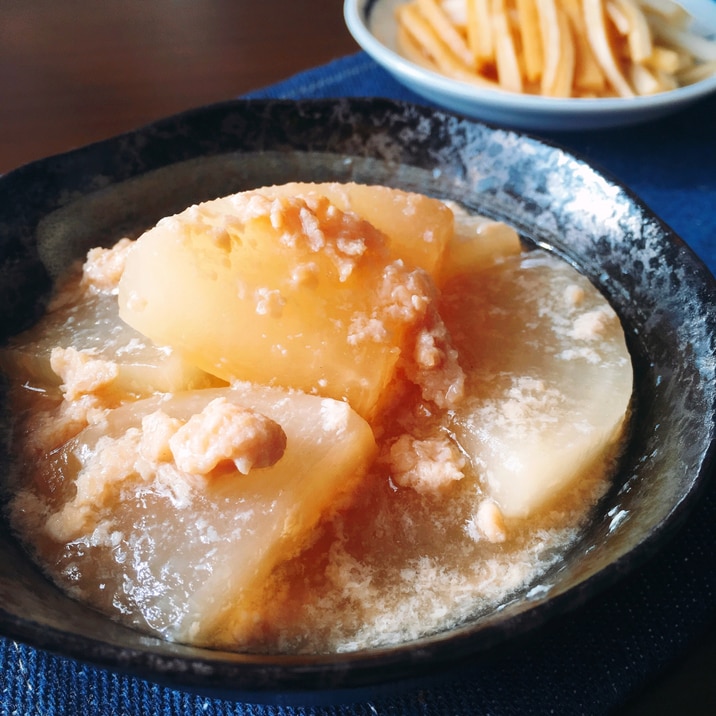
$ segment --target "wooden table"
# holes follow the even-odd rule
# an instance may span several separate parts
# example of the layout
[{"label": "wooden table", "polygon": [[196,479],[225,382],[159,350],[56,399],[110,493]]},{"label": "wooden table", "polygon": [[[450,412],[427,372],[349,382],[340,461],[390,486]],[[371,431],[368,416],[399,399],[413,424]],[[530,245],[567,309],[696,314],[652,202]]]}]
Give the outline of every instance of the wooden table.
[{"label": "wooden table", "polygon": [[[232,98],[359,49],[343,24],[341,0],[0,0],[0,174],[27,162],[111,136],[184,109]],[[671,713],[684,695],[691,694],[712,680],[716,657],[716,638],[712,635],[702,648],[623,713],[633,716]]]},{"label": "wooden table", "polygon": [[359,49],[344,26],[341,0],[1,0],[0,5],[0,173],[41,157],[108,137],[178,111],[234,97]]}]

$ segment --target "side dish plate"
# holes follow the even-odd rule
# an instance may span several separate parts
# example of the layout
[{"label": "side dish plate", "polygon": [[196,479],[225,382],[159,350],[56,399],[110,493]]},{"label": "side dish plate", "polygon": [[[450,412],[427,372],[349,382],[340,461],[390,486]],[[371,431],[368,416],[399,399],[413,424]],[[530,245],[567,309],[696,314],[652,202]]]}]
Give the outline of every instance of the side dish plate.
[{"label": "side dish plate", "polygon": [[[520,94],[483,88],[445,76],[420,66],[403,57],[397,50],[395,8],[407,0],[344,0],[344,15],[348,29],[361,47],[400,82],[418,94],[442,107],[478,119],[521,129],[536,130],[582,130],[632,125],[672,113],[716,92],[716,74],[695,84],[664,93],[633,98],[563,99]],[[710,0],[681,0],[681,4],[694,15],[693,29],[706,37],[716,38],[716,5]]]},{"label": "side dish plate", "polygon": [[[0,522],[0,634],[54,652],[177,687],[255,700],[341,698],[438,673],[486,656],[535,630],[549,629],[549,619],[578,608],[656,552],[682,522],[710,473],[714,442],[716,312],[714,280],[696,256],[629,191],[557,146],[441,112],[383,100],[273,101],[235,101],[191,111],[116,138],[31,164],[0,177],[0,340],[21,329],[40,312],[54,276],[90,247],[140,232],[161,218],[196,202],[261,185],[291,181],[349,181],[384,184],[455,200],[478,212],[512,223],[530,240],[549,247],[574,263],[604,292],[624,323],[636,369],[634,430],[616,482],[578,545],[559,568],[497,611],[452,631],[387,649],[334,655],[266,656],[220,652],[169,643],[134,632],[72,601],[49,583],[16,544],[4,521]],[[3,407],[0,482],[13,469],[8,427],[13,417]]]}]

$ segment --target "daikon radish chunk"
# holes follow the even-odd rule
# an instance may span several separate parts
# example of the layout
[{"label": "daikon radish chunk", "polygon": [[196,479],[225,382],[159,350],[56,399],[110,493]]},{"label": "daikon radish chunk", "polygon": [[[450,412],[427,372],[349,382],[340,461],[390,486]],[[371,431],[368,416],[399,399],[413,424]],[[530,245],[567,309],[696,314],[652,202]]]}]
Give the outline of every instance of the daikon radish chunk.
[{"label": "daikon radish chunk", "polygon": [[387,235],[390,252],[408,264],[424,268],[439,284],[457,274],[480,270],[507,256],[519,253],[522,248],[517,231],[506,223],[469,213],[454,201],[441,201],[422,195],[397,190],[382,186],[332,183],[290,183],[262,190],[274,196],[311,195],[324,196],[342,210],[355,212]]},{"label": "daikon radish chunk", "polygon": [[441,286],[453,278],[462,274],[480,271],[490,267],[496,262],[518,254],[523,250],[517,230],[503,222],[493,220],[486,217],[467,213],[464,209],[453,203],[448,203],[455,217],[454,233],[446,247],[441,269],[439,273],[438,282]]},{"label": "daikon radish chunk", "polygon": [[[261,612],[262,589],[272,569],[304,548],[318,522],[350,496],[375,455],[375,444],[371,429],[346,403],[279,389],[240,384],[232,388],[209,389],[141,400],[113,410],[102,425],[87,427],[39,466],[35,490],[21,492],[15,502],[16,516],[29,521],[25,529],[35,529],[44,563],[52,564],[56,577],[75,593],[111,613],[118,609],[134,624],[174,640],[233,645],[251,628],[253,615]],[[266,446],[271,464],[241,473],[229,462],[201,474],[182,473],[172,456],[180,429],[192,419],[191,432],[207,442],[207,450],[221,450],[228,431],[208,419],[203,428],[197,425],[215,402],[244,407],[280,425],[286,441]],[[29,509],[34,499],[42,500],[40,509]],[[265,435],[268,442],[275,441],[276,430]],[[49,492],[44,486],[52,482],[56,486]]]},{"label": "daikon radish chunk", "polygon": [[465,454],[470,456],[489,497],[493,499],[505,517],[527,517],[548,506],[594,466],[613,456],[629,408],[632,389],[632,366],[619,319],[598,291],[570,265],[537,250],[496,265],[490,272],[455,282],[447,289],[443,316],[453,336],[466,376],[466,393],[473,396],[456,409],[452,428]]},{"label": "daikon radish chunk", "polygon": [[271,196],[324,196],[343,212],[352,212],[371,224],[385,235],[391,256],[403,260],[408,266],[424,268],[432,277],[437,276],[445,248],[453,233],[453,216],[449,208],[441,201],[424,195],[378,185],[365,185],[354,183],[290,183],[257,190]]},{"label": "daikon radish chunk", "polygon": [[74,349],[83,359],[112,366],[116,377],[104,385],[103,391],[106,396],[147,396],[155,392],[184,390],[209,386],[220,382],[189,363],[175,350],[157,345],[120,319],[116,295],[102,292],[77,295],[77,301],[69,302],[46,314],[30,329],[15,337],[5,346],[0,349],[0,370],[19,376],[31,386],[60,386],[64,379],[52,366],[52,354],[54,349]]},{"label": "daikon radish chunk", "polygon": [[[171,345],[190,363],[226,381],[243,380],[289,387],[348,401],[363,417],[371,417],[392,378],[407,334],[424,320],[436,290],[426,271],[411,262],[412,257],[396,258],[399,244],[353,211],[345,212],[322,195],[286,196],[282,190],[247,192],[201,204],[166,219],[140,237],[128,257],[119,288],[120,317],[159,345]],[[405,198],[405,194],[374,190],[376,216],[392,209],[397,236],[408,235],[408,227],[415,223],[415,236],[426,236],[426,210],[415,210],[425,202]],[[452,213],[439,202],[428,200],[439,216],[452,226]],[[365,201],[367,213],[369,194],[356,189],[350,202]],[[387,230],[392,216],[382,218]],[[446,235],[436,245],[442,251]]]}]

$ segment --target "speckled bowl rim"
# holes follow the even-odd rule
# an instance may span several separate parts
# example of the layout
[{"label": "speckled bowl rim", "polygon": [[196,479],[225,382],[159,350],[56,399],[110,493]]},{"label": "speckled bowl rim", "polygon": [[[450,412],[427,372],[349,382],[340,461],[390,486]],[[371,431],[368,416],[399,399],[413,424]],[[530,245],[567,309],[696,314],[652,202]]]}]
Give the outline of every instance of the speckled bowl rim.
[{"label": "speckled bowl rim", "polygon": [[[404,103],[373,99],[343,99],[339,100],[238,100],[193,110],[154,123],[142,129],[22,167],[0,178],[0,242],[8,225],[34,238],[38,217],[71,204],[83,195],[112,191],[113,185],[149,171],[208,156],[295,152],[321,156],[339,150],[356,161],[399,169],[416,157],[415,138],[436,149],[425,164],[436,180],[443,180],[440,155],[472,133],[488,154],[500,144],[521,159],[542,151],[556,177],[567,171],[597,183],[634,213],[638,224],[648,228],[654,241],[666,248],[670,261],[679,268],[680,280],[688,283],[695,308],[703,312],[703,339],[714,348],[716,282],[697,256],[630,191],[579,158],[548,142],[460,117]],[[714,452],[714,392],[712,368],[704,399],[711,405],[702,418],[701,451],[682,494],[640,542],[566,590],[535,599],[484,624],[480,622],[399,646],[354,653],[310,656],[261,656],[196,649],[133,635],[129,642],[64,631],[0,607],[0,634],[46,650],[176,687],[254,701],[309,703],[318,700],[350,699],[365,693],[394,688],[397,683],[422,683],[429,675],[448,672],[465,663],[496,654],[496,650],[509,649],[525,635],[548,626],[550,619],[580,607],[656,553],[681,525],[712,472]],[[465,156],[460,180],[446,182],[471,192],[496,190],[489,176],[474,174],[473,159]],[[625,301],[626,285],[610,295],[613,302]],[[520,196],[504,193],[504,211]],[[34,274],[29,279],[34,287],[45,278]],[[18,258],[0,255],[6,267]],[[532,238],[547,244],[539,229]],[[94,179],[81,189],[83,175]],[[578,254],[562,253],[579,264]]]}]

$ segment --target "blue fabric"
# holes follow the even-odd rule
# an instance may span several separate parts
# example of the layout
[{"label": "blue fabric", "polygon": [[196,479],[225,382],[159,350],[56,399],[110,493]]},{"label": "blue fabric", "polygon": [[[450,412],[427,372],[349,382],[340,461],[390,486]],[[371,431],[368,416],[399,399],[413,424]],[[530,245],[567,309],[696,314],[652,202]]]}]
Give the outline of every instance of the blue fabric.
[{"label": "blue fabric", "polygon": [[[716,484],[711,486],[688,521],[665,550],[618,585],[566,619],[556,621],[547,638],[526,641],[519,653],[468,669],[449,682],[354,704],[331,707],[258,706],[192,695],[50,655],[7,640],[0,640],[0,716],[39,714],[46,716],[86,713],[95,715],[132,716],[155,714],[162,716],[350,716],[418,714],[469,714],[477,716],[524,716],[528,714],[595,715],[610,713],[682,655],[716,618]],[[629,186],[701,256],[713,273],[716,269],[716,96],[671,117],[630,129],[576,133],[542,134],[590,159]],[[294,98],[322,98],[342,96],[380,96],[426,103],[398,84],[362,52],[306,72],[251,95],[255,97]]]}]

